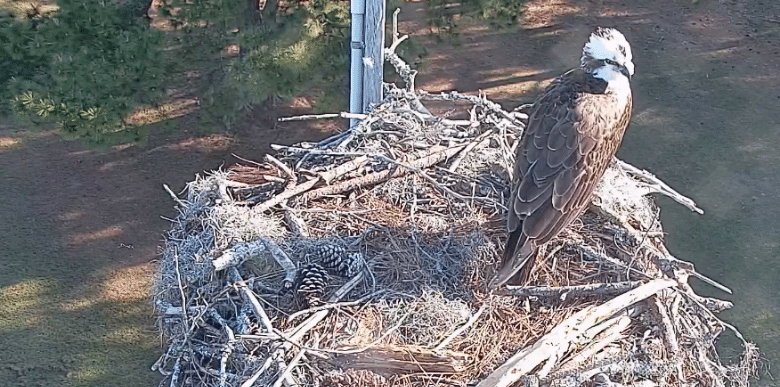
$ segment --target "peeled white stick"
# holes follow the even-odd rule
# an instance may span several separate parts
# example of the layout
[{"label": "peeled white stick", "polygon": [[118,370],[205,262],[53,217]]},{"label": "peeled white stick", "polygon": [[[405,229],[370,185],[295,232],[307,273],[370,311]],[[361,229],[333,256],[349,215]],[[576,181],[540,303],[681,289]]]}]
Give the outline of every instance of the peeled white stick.
[{"label": "peeled white stick", "polygon": [[[515,383],[523,376],[527,375],[540,364],[544,362],[553,363],[562,358],[569,349],[572,343],[590,339],[586,333],[592,327],[603,322],[625,308],[651,296],[661,290],[678,284],[675,280],[667,279],[656,279],[623,294],[601,305],[586,308],[565,320],[531,346],[522,349],[476,386],[479,387],[507,387]],[[552,364],[548,364],[544,373],[540,372],[537,376],[543,378],[552,368]]]},{"label": "peeled white stick", "polygon": [[247,260],[252,257],[257,256],[266,250],[266,245],[263,240],[259,240],[251,242],[237,244],[224,252],[218,257],[212,261],[215,271],[220,271],[232,267],[238,266]]}]

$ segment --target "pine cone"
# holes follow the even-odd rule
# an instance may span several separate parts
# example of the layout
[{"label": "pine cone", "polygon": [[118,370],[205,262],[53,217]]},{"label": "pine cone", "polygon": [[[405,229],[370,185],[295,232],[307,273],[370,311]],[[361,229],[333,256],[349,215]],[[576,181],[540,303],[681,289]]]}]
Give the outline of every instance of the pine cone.
[{"label": "pine cone", "polygon": [[309,307],[313,307],[323,305],[324,303],[322,299],[327,283],[328,278],[327,273],[320,265],[313,263],[307,263],[302,267],[300,269],[299,276],[300,280],[296,291]]},{"label": "pine cone", "polygon": [[321,262],[323,266],[329,269],[336,267],[344,258],[346,255],[346,249],[339,245],[325,243],[327,244],[321,244],[313,248],[311,255],[312,258]]},{"label": "pine cone", "polygon": [[351,252],[347,254],[347,259],[341,263],[337,270],[340,275],[347,277],[352,277],[362,270],[365,260],[362,253],[356,252]]},{"label": "pine cone", "polygon": [[361,270],[363,265],[364,260],[362,254],[358,253],[348,253],[344,247],[332,244],[323,244],[316,247],[310,256],[315,259],[320,261],[325,268],[337,275],[345,277],[351,277]]},{"label": "pine cone", "polygon": [[320,387],[382,387],[389,386],[387,379],[380,375],[368,370],[360,370],[348,369],[347,371],[336,373],[331,373],[324,376],[321,380]]}]

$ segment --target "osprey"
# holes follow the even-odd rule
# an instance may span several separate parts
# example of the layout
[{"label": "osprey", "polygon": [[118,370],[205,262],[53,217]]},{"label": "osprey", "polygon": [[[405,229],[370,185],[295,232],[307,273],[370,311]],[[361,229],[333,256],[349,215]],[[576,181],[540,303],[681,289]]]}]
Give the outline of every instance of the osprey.
[{"label": "osprey", "polygon": [[516,155],[508,217],[508,239],[502,259],[502,266],[489,284],[490,290],[500,286],[517,274],[521,282],[528,281],[538,248],[549,241],[583,212],[591,200],[591,195],[617,150],[630,120],[632,109],[632,98],[629,80],[634,71],[629,43],[619,31],[611,28],[596,28],[583,48],[580,67],[570,70],[554,80],[534,103]]}]

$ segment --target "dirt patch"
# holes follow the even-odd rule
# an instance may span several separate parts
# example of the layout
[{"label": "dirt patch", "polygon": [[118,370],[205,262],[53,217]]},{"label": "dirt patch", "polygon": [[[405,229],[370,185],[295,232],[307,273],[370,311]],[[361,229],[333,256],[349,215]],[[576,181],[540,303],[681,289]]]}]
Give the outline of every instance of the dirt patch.
[{"label": "dirt patch", "polygon": [[[633,2],[598,0],[584,1],[531,1],[517,29],[493,30],[476,21],[462,19],[457,42],[435,39],[422,20],[424,2],[405,2],[401,30],[411,34],[430,52],[418,77],[418,88],[434,92],[456,89],[471,93],[483,91],[509,108],[529,101],[556,74],[578,64],[580,47],[595,25],[617,26],[632,43],[637,71],[633,84],[636,104],[635,117],[620,156],[657,174],[699,202],[709,214],[701,218],[671,209],[662,216],[670,236],[670,248],[683,258],[702,257],[701,272],[733,286],[742,300],[749,296],[754,305],[725,316],[748,328],[748,339],[755,340],[775,365],[780,361],[778,333],[780,305],[764,296],[780,289],[751,285],[779,274],[771,269],[746,272],[744,267],[777,267],[768,260],[780,251],[777,221],[780,157],[776,151],[780,136],[776,107],[780,97],[780,30],[778,2],[700,0],[695,4],[670,0]],[[172,201],[160,186],[165,182],[177,192],[198,173],[236,162],[231,153],[257,159],[269,149],[267,144],[317,140],[343,126],[343,122],[277,123],[274,117],[311,112],[304,100],[292,106],[254,110],[234,134],[202,133],[190,129],[187,116],[179,119],[175,133],[155,126],[147,143],[97,151],[63,140],[50,131],[6,123],[0,127],[0,248],[3,264],[0,275],[0,358],[11,359],[0,366],[0,377],[10,385],[153,386],[159,378],[148,369],[161,352],[147,300],[152,269],[167,221],[159,216],[174,216]]]}]

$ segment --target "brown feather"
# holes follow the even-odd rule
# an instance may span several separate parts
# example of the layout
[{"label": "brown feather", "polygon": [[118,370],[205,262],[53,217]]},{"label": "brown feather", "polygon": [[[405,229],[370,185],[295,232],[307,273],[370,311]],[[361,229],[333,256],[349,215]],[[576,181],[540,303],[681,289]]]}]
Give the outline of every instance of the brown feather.
[{"label": "brown feather", "polygon": [[511,201],[508,217],[509,236],[499,271],[490,283],[489,288],[500,286],[514,276],[525,282],[529,277],[538,248],[548,242],[582,213],[590,201],[592,193],[621,143],[631,115],[632,103],[630,96],[624,106],[618,106],[618,98],[605,92],[607,83],[582,69],[574,69],[557,78],[534,103],[526,129],[517,152]]}]

